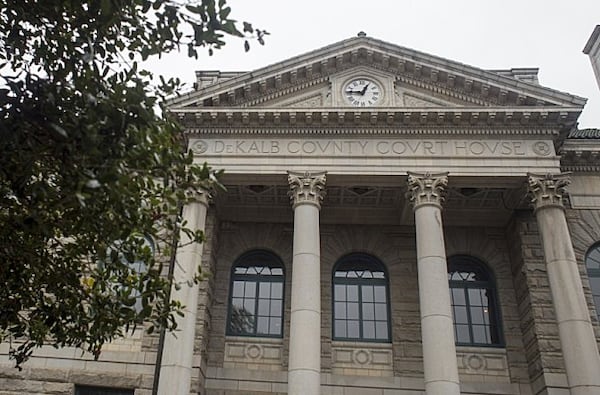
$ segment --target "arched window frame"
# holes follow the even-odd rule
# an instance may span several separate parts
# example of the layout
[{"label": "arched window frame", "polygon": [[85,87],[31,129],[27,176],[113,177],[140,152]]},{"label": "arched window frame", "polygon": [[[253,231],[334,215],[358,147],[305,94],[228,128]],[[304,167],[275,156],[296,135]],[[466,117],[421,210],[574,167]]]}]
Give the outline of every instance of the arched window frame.
[{"label": "arched window frame", "polygon": [[[504,342],[502,328],[502,323],[496,288],[496,282],[493,273],[484,262],[472,256],[464,255],[456,255],[448,258],[448,273],[453,319],[453,326],[456,345],[461,346],[494,347],[504,347]],[[481,326],[485,326],[485,306],[481,305],[475,305],[476,301],[471,299],[477,298],[475,290],[486,290],[488,302],[487,308],[489,327],[489,342],[485,341],[478,341],[474,333],[475,327]],[[466,272],[480,273],[484,279],[472,280],[457,280],[451,278],[452,273],[459,270]],[[456,318],[458,307],[465,307],[466,313],[466,323],[458,323]],[[458,325],[467,326],[468,330],[468,341],[461,341],[458,332]],[[482,314],[484,324],[475,321],[475,312],[480,306],[483,310]],[[464,305],[456,303],[457,295],[461,289],[464,297]]]},{"label": "arched window frame", "polygon": [[[332,339],[339,341],[350,341],[386,343],[391,342],[391,324],[390,303],[389,278],[387,270],[385,266],[380,260],[373,256],[365,253],[351,253],[338,260],[334,266],[332,273]],[[376,322],[384,322],[381,320],[377,320],[377,316],[373,315],[373,319],[365,319],[365,308],[367,303],[372,304],[375,311],[376,304],[381,304],[385,303],[385,326],[386,336],[377,338],[377,329],[375,330],[375,337],[371,337],[365,336],[364,324],[366,320],[373,323],[376,329]],[[383,272],[383,278],[359,278],[337,277],[336,274],[344,265],[350,265],[352,264],[363,265],[364,269],[369,268],[374,272]],[[373,289],[373,302],[365,301],[363,295],[362,288],[367,286],[383,287],[385,293],[385,297],[384,301],[376,302],[375,292]],[[353,319],[346,316],[340,317],[336,309],[336,303],[346,304],[344,312],[348,313],[347,302],[358,304],[358,318]],[[336,286],[345,286],[357,285],[358,289],[356,301],[347,301],[347,288],[344,288],[345,300],[341,300],[336,293],[338,289]],[[358,336],[348,336],[348,321],[358,321]],[[341,335],[336,333],[336,326],[339,321],[346,321],[346,336]]]},{"label": "arched window frame", "polygon": [[[283,338],[285,298],[285,268],[281,259],[272,252],[265,250],[253,250],[245,253],[236,259],[231,269],[226,334],[232,336]],[[233,325],[234,307],[234,299],[246,305],[246,301],[253,300],[253,321],[248,331],[237,330]],[[241,268],[258,267],[274,269],[280,274],[255,274],[241,273]],[[267,318],[269,333],[259,332],[259,318]],[[240,291],[236,286],[238,282],[253,284],[254,290],[247,293],[245,284],[241,296]],[[269,315],[259,314],[259,303],[268,300]],[[277,324],[276,320],[279,319],[279,332],[271,331],[271,319],[274,319],[273,325]],[[261,290],[266,289],[267,283],[269,290],[269,298],[261,297]],[[280,309],[271,310],[273,301],[280,304]],[[279,297],[273,296],[277,287],[279,291]],[[273,284],[281,285],[273,288]],[[263,289],[260,284],[265,284]]]},{"label": "arched window frame", "polygon": [[596,311],[597,316],[600,321],[600,242],[595,242],[588,250],[585,256],[585,263],[589,282]]}]

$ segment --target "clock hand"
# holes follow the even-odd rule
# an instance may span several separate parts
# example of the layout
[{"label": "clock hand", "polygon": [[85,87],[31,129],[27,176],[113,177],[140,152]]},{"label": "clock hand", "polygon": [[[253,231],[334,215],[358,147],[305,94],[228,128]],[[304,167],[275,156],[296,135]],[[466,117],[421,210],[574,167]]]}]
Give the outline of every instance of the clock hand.
[{"label": "clock hand", "polygon": [[360,94],[364,96],[364,93],[365,95],[367,89],[370,84],[369,82],[368,84],[366,84],[364,88],[360,91]]}]

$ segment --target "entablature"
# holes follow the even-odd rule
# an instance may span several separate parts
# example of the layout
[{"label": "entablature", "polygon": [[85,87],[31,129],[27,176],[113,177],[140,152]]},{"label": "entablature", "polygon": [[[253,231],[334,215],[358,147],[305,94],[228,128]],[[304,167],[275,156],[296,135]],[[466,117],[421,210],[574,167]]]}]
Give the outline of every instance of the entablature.
[{"label": "entablature", "polygon": [[255,108],[235,109],[209,109],[175,108],[170,110],[188,130],[203,128],[240,126],[245,127],[253,126],[288,127],[313,126],[340,127],[426,127],[449,128],[462,126],[491,128],[489,127],[525,127],[548,128],[564,132],[573,128],[580,113],[580,108],[546,107],[480,107],[434,108],[429,107],[415,108],[396,108],[392,107],[376,108],[354,108],[341,107],[337,108],[293,108],[259,109]]}]

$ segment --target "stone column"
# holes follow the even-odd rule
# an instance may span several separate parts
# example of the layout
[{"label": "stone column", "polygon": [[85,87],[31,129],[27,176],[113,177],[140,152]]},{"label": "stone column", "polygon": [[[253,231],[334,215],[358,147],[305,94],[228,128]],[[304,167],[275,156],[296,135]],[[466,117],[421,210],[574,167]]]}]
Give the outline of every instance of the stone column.
[{"label": "stone column", "polygon": [[448,173],[430,174],[422,174],[408,173],[408,196],[414,208],[417,249],[418,277],[424,369],[425,390],[427,395],[459,395],[460,391],[449,286],[441,212],[441,206],[443,202],[448,181]]},{"label": "stone column", "polygon": [[582,284],[566,220],[562,199],[569,181],[568,174],[548,175],[528,174],[529,191],[534,208],[544,251],[547,270],[556,316],[569,387],[572,395],[600,395],[600,358],[588,308],[583,291]]},{"label": "stone column", "polygon": [[[191,383],[199,287],[193,280],[201,263],[203,248],[203,244],[190,243],[190,239],[185,233],[181,231],[179,243],[183,246],[177,250],[176,259],[173,275],[173,284],[179,284],[178,288],[172,285],[171,294],[171,300],[179,300],[185,307],[183,317],[175,316],[178,328],[173,332],[166,332],[160,371],[160,379],[158,389],[158,394],[189,395]],[[207,196],[203,193],[199,195],[197,201],[190,203],[183,208],[183,217],[190,229],[204,231],[205,227],[208,204]]]},{"label": "stone column", "polygon": [[294,224],[290,332],[288,375],[288,395],[320,395],[321,313],[320,273],[320,245],[319,212],[324,194],[324,190],[326,179],[325,173],[298,173],[288,172],[288,180],[290,188],[290,196],[294,212]]}]

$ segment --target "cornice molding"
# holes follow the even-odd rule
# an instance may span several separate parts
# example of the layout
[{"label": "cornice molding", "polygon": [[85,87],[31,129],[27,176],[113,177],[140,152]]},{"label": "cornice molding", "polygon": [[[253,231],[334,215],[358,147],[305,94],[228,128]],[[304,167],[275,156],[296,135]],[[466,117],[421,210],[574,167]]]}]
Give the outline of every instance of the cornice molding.
[{"label": "cornice molding", "polygon": [[429,136],[530,136],[536,137],[543,136],[548,136],[548,138],[554,138],[559,135],[558,130],[549,128],[511,129],[476,128],[398,128],[362,128],[358,127],[322,128],[295,128],[291,129],[267,127],[259,128],[234,128],[218,128],[191,128],[186,130],[186,134],[191,135],[213,136],[236,135],[247,135],[251,136],[258,135],[285,136],[311,136],[318,135],[333,136],[337,135],[402,136],[411,137],[416,136],[420,137]]},{"label": "cornice molding", "polygon": [[[576,172],[600,172],[600,144],[586,145],[577,144],[576,146],[567,146],[566,142],[560,153],[561,157],[561,168],[563,171]],[[569,143],[572,141],[566,141]]]},{"label": "cornice molding", "polygon": [[465,94],[455,88],[451,89],[448,88],[439,84],[430,83],[424,80],[421,80],[404,75],[398,75],[396,78],[396,82],[400,81],[406,85],[426,90],[427,91],[443,95],[452,98],[467,102],[477,106],[491,106],[490,102],[472,95]]},{"label": "cornice molding", "polygon": [[329,82],[329,78],[324,76],[316,79],[302,82],[296,85],[289,86],[283,89],[277,90],[274,89],[264,95],[257,98],[245,101],[241,101],[235,104],[239,104],[242,108],[246,108],[260,105],[260,104],[286,96],[303,90],[312,88],[319,85]]},{"label": "cornice molding", "polygon": [[265,126],[280,127],[310,127],[314,126],[327,127],[437,127],[448,128],[448,124],[454,127],[498,127],[531,128],[550,127],[570,130],[575,124],[580,113],[579,108],[548,107],[453,107],[444,108],[434,107],[416,107],[406,108],[386,107],[358,109],[345,107],[331,108],[303,108],[241,108],[222,109],[196,108],[174,109],[170,110],[182,123],[187,129],[214,127],[261,127]]}]

